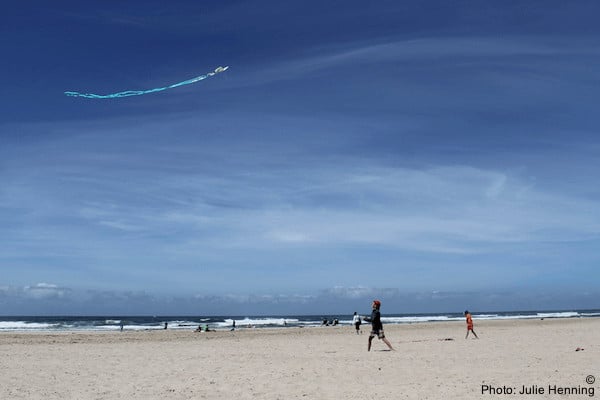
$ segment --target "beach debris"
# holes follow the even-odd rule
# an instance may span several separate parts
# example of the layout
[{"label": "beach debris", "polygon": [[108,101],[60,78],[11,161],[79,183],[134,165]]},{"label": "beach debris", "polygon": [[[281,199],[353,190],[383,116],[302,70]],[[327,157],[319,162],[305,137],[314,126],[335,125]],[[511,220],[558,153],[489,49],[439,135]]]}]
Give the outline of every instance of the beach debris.
[{"label": "beach debris", "polygon": [[576,352],[586,350],[584,348],[578,347],[575,349]]},{"label": "beach debris", "polygon": [[65,91],[64,94],[73,97],[81,97],[93,99],[102,99],[117,98],[142,95],[153,93],[195,83],[223,72],[229,68],[228,66],[222,67],[220,66],[212,72],[202,75],[180,82],[163,87],[144,90],[130,90],[109,94],[104,95],[89,93],[83,93],[72,91]]}]

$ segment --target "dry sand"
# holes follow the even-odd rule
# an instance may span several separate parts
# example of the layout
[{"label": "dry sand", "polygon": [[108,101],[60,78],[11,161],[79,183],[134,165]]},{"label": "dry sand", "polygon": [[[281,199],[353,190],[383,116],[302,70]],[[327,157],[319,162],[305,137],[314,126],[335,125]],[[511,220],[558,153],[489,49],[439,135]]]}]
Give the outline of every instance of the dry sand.
[{"label": "dry sand", "polygon": [[[578,319],[475,321],[475,330],[481,339],[464,339],[465,323],[453,322],[385,326],[386,336],[397,350],[393,352],[375,338],[372,351],[367,353],[368,326],[363,325],[363,335],[355,335],[353,327],[288,328],[284,329],[241,329],[231,332],[158,331],[95,333],[0,333],[0,399],[406,399],[521,398],[587,398],[600,396],[600,381],[590,384],[586,383],[587,375],[600,376],[600,318]],[[562,387],[575,388],[582,393],[567,395],[558,393]],[[523,386],[537,390],[537,394],[519,394]],[[482,393],[482,385],[491,385],[497,393]],[[548,392],[556,384],[557,391]],[[595,396],[589,396],[593,387]],[[505,394],[511,388],[515,393]]]}]

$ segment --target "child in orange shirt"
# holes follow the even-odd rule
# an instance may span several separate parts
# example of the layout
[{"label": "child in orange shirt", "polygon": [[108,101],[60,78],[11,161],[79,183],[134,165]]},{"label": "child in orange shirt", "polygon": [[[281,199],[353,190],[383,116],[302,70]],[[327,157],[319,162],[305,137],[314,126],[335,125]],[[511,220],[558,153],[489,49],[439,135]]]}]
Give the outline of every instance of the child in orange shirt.
[{"label": "child in orange shirt", "polygon": [[472,317],[469,311],[467,309],[464,313],[465,317],[466,317],[467,329],[467,333],[465,337],[465,339],[467,339],[470,331],[471,332],[472,332],[476,339],[478,337],[473,328],[473,322]]}]

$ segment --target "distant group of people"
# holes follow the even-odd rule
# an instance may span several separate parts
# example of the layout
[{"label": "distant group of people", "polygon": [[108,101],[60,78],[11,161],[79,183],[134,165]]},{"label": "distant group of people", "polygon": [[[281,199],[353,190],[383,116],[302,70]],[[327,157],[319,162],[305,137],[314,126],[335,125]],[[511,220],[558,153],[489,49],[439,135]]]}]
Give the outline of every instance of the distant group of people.
[{"label": "distant group of people", "polygon": [[200,324],[195,331],[196,332],[210,332],[211,330],[209,328],[208,324],[204,324],[204,330]]}]

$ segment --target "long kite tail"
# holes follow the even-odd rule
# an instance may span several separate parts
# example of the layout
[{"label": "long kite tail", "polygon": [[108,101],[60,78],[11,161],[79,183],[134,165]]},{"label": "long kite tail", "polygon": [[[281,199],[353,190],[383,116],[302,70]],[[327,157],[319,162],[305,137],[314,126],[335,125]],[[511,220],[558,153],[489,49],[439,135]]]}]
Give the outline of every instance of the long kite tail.
[{"label": "long kite tail", "polygon": [[129,90],[110,94],[102,95],[90,93],[83,93],[71,91],[65,91],[64,94],[68,96],[77,97],[81,97],[93,99],[103,99],[127,97],[148,94],[174,88],[185,85],[192,84],[213,76],[217,74],[225,71],[230,67],[226,66],[217,68],[213,71],[206,74],[167,86],[145,90]]}]

